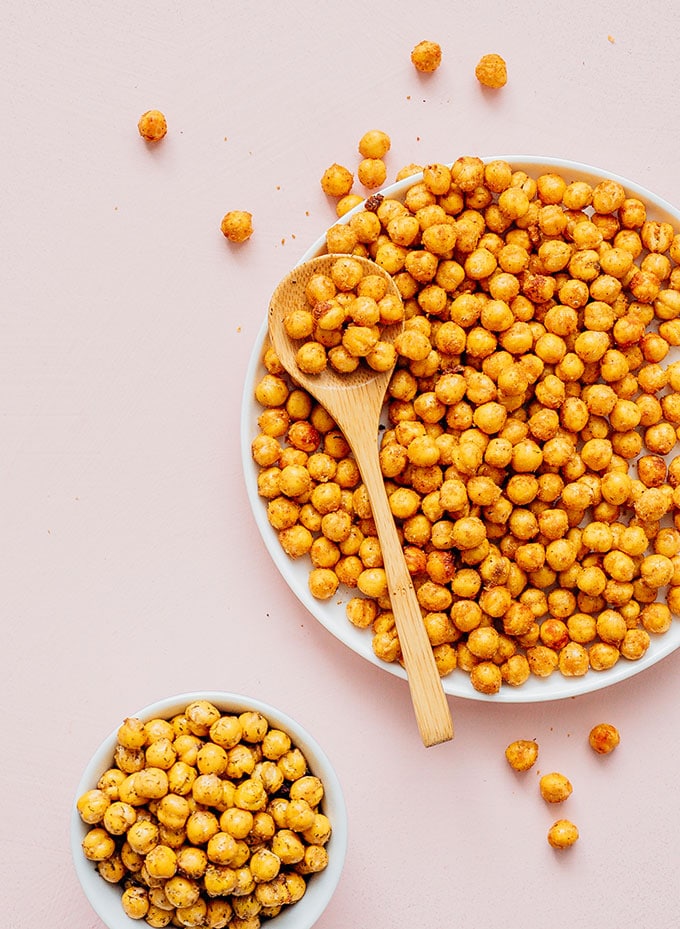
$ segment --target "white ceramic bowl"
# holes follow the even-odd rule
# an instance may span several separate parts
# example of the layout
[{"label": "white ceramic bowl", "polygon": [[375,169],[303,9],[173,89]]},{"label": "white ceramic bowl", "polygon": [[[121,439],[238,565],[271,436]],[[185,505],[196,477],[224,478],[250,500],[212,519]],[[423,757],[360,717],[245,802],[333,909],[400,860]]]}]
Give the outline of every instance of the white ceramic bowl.
[{"label": "white ceramic bowl", "polygon": [[[319,601],[310,595],[307,582],[310,567],[308,559],[291,560],[282,550],[276,533],[268,522],[265,503],[257,492],[258,469],[251,457],[251,442],[258,432],[257,419],[262,410],[254,400],[254,387],[265,371],[261,360],[267,337],[267,313],[263,307],[263,323],[252,352],[243,392],[241,428],[242,460],[247,491],[256,523],[274,563],[295,595],[313,616],[335,636],[364,659],[396,676],[407,678],[401,665],[381,661],[373,654],[370,632],[354,628],[345,617],[345,604],[352,594],[342,589],[330,601]],[[481,694],[472,687],[468,675],[455,670],[442,681],[445,692],[451,695],[483,701],[514,703],[538,702],[566,698],[597,690],[624,680],[642,671],[680,647],[680,620],[675,619],[670,631],[660,636],[653,636],[651,645],[644,657],[637,661],[620,660],[612,669],[601,672],[590,671],[582,677],[567,678],[556,672],[546,679],[532,677],[522,686],[515,688],[504,685],[498,694],[489,696]],[[489,155],[483,161],[506,160],[517,170],[524,170],[531,176],[553,171],[560,173],[568,182],[582,180],[594,185],[603,179],[612,179],[622,184],[630,196],[638,197],[646,203],[648,218],[669,222],[680,231],[680,210],[638,184],[610,172],[581,163],[541,156],[513,155]],[[421,179],[423,175],[416,175],[381,189],[383,196],[402,199],[410,186]],[[325,235],[314,242],[300,258],[301,263],[325,252]],[[337,222],[347,222],[364,204],[360,204]]]},{"label": "white ceramic bowl", "polygon": [[[169,718],[180,712],[192,701],[202,699],[208,700],[224,713],[239,713],[249,710],[260,711],[272,725],[285,731],[306,757],[310,772],[321,778],[325,791],[322,807],[332,824],[333,832],[328,844],[328,866],[324,871],[309,877],[306,894],[296,903],[283,908],[280,914],[266,923],[273,929],[309,929],[316,923],[332,897],[340,878],[347,848],[347,814],[341,785],[330,761],[316,740],[298,723],[277,708],[250,697],[224,692],[197,692],[168,697],[127,716],[136,716],[144,720],[155,718]],[[84,771],[75,795],[70,827],[71,847],[76,872],[86,896],[95,912],[109,929],[133,929],[147,924],[142,920],[132,920],[122,910],[120,886],[106,882],[97,872],[93,863],[85,858],[80,844],[89,828],[83,823],[76,808],[76,801],[86,790],[95,787],[100,775],[111,766],[116,739],[116,729],[98,747]]]}]

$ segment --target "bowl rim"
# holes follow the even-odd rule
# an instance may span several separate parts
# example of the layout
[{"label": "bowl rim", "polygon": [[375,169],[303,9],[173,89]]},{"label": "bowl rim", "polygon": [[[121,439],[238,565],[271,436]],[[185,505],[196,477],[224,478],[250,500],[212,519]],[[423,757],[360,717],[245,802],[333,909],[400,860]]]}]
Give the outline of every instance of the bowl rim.
[{"label": "bowl rim", "polygon": [[[407,675],[400,664],[380,661],[360,636],[347,620],[343,628],[327,616],[322,602],[314,600],[304,583],[290,577],[291,561],[282,550],[262,506],[258,508],[257,475],[251,455],[253,399],[250,390],[261,367],[261,352],[267,336],[267,316],[265,312],[250,355],[241,400],[241,455],[244,478],[253,516],[268,553],[290,590],[315,619],[346,646],[377,668],[405,680]],[[556,672],[546,679],[532,678],[519,688],[503,686],[497,694],[488,695],[476,691],[469,682],[469,676],[454,673],[442,679],[444,690],[450,696],[498,704],[520,704],[555,701],[583,695],[610,687],[636,676],[680,648],[680,619],[674,618],[671,630],[652,639],[652,644],[643,657],[635,661],[621,658],[613,668],[600,672],[590,669],[585,676],[567,678]],[[653,207],[654,217],[671,222],[680,230],[680,209],[639,183],[602,167],[561,157],[517,153],[478,155],[484,163],[499,160],[506,161],[516,170],[528,170],[536,174],[553,170],[575,175],[575,179],[590,181],[612,180],[621,184],[629,196],[637,196]],[[387,197],[400,196],[412,185],[423,179],[421,171],[372,192]],[[300,256],[296,265],[325,252],[326,229]],[[344,224],[364,208],[367,197],[331,225]]]},{"label": "bowl rim", "polygon": [[[267,702],[238,693],[223,691],[193,691],[162,698],[134,712],[124,714],[146,720],[154,718],[169,718],[195,700],[209,700],[223,712],[243,712],[251,709],[261,712],[271,725],[286,731],[305,756],[310,771],[318,776],[324,784],[324,811],[331,821],[333,831],[328,843],[329,859],[327,868],[309,878],[305,895],[268,922],[277,929],[311,929],[328,905],[340,881],[348,846],[348,822],[346,802],[339,778],[327,754],[313,735],[291,716]],[[100,775],[110,766],[119,727],[116,727],[98,746],[83,771],[74,794],[70,820],[70,842],[73,864],[83,891],[91,907],[109,929],[130,929],[141,924],[125,914],[120,903],[120,884],[108,884],[97,872],[95,866],[82,854],[81,841],[90,827],[81,820],[76,805],[78,798],[87,790],[95,786]]]}]

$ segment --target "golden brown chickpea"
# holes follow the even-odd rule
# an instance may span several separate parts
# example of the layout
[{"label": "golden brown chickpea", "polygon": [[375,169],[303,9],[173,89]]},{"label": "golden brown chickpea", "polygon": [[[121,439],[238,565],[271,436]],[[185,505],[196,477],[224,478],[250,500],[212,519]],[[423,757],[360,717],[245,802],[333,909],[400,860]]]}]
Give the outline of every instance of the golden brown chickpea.
[{"label": "golden brown chickpea", "polygon": [[543,645],[537,645],[527,649],[527,658],[531,671],[535,676],[544,678],[551,675],[558,665],[558,655],[553,649]]},{"label": "golden brown chickpea", "polygon": [[613,751],[617,747],[620,742],[620,736],[616,727],[608,723],[602,723],[593,727],[590,731],[588,739],[590,747],[598,754],[607,754]]},{"label": "golden brown chickpea", "polygon": [[503,87],[507,82],[507,68],[505,60],[499,55],[495,54],[486,54],[482,56],[475,68],[475,75],[477,79],[483,86],[495,89]]},{"label": "golden brown chickpea", "polygon": [[551,847],[558,849],[566,848],[571,846],[578,840],[579,836],[577,827],[569,820],[562,819],[555,822],[551,827],[548,833],[548,841]]},{"label": "golden brown chickpea", "polygon": [[370,157],[365,157],[359,164],[357,168],[357,176],[361,184],[365,187],[372,189],[377,188],[383,185],[386,179],[386,167],[382,158]]},{"label": "golden brown chickpea", "polygon": [[120,856],[114,855],[108,859],[97,863],[96,869],[100,876],[109,883],[116,884],[123,880],[126,875],[126,868]]},{"label": "golden brown chickpea", "polygon": [[557,803],[562,802],[570,796],[573,788],[569,780],[563,775],[557,772],[552,772],[541,777],[539,783],[539,788],[542,798],[549,803]]},{"label": "golden brown chickpea", "polygon": [[107,830],[99,826],[95,826],[88,831],[81,843],[84,855],[90,861],[98,862],[103,861],[111,857],[114,853],[116,848],[114,840]]},{"label": "golden brown chickpea", "polygon": [[419,72],[430,73],[438,69],[441,63],[442,57],[442,51],[439,44],[432,41],[425,40],[418,43],[411,51],[411,61],[414,66]]},{"label": "golden brown chickpea", "polygon": [[558,665],[560,672],[566,677],[573,677],[582,676],[587,673],[589,666],[589,659],[587,650],[581,644],[572,641],[567,643],[559,652]]},{"label": "golden brown chickpea", "polygon": [[328,568],[315,568],[309,573],[308,584],[310,592],[315,599],[326,600],[333,596],[337,591],[339,580],[335,572]]},{"label": "golden brown chickpea", "polygon": [[122,908],[126,915],[133,919],[142,919],[147,916],[149,909],[149,897],[148,890],[140,886],[131,886],[124,889],[121,899]]},{"label": "golden brown chickpea", "polygon": [[387,153],[391,146],[391,140],[389,135],[383,131],[374,129],[366,132],[361,138],[358,144],[358,150],[362,157],[367,158],[383,158]]},{"label": "golden brown chickpea", "polygon": [[596,642],[589,647],[589,655],[590,665],[593,670],[598,671],[606,670],[614,666],[617,662],[620,656],[619,649],[615,646],[608,643],[600,642]]},{"label": "golden brown chickpea", "polygon": [[138,130],[141,137],[147,141],[155,143],[163,139],[167,133],[167,121],[165,115],[160,111],[156,109],[151,109],[142,114],[138,121]]},{"label": "golden brown chickpea", "polygon": [[320,181],[323,192],[332,197],[340,198],[350,193],[354,180],[352,173],[344,166],[334,163],[325,170]]},{"label": "golden brown chickpea", "polygon": [[499,691],[502,683],[502,675],[498,666],[492,662],[487,660],[483,660],[476,663],[470,672],[470,680],[474,689],[485,694],[494,694]]},{"label": "golden brown chickpea", "polygon": [[[104,819],[107,811],[112,803],[111,797],[102,789],[96,788],[87,791],[77,800],[77,808],[82,821],[87,824],[92,825],[99,823]],[[114,805],[119,801],[113,800]]]},{"label": "golden brown chickpea", "polygon": [[669,629],[672,621],[672,612],[666,604],[655,602],[650,602],[642,610],[640,614],[640,618],[642,625],[647,632],[654,634],[662,634]]},{"label": "golden brown chickpea", "polygon": [[233,210],[227,212],[222,219],[220,227],[222,234],[230,241],[234,243],[242,243],[249,240],[253,233],[252,213],[241,210]]},{"label": "golden brown chickpea", "polygon": [[525,771],[531,768],[535,763],[538,757],[539,747],[535,740],[518,740],[513,742],[506,748],[505,753],[506,758],[511,767],[517,771]]}]

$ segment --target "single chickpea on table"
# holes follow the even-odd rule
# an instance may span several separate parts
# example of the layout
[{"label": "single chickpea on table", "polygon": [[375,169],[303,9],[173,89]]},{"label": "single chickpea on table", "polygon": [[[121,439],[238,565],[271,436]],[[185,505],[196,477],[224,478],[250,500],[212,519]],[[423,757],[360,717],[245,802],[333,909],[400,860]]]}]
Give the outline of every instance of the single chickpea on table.
[{"label": "single chickpea on table", "polygon": [[223,216],[220,228],[223,235],[230,241],[236,243],[241,243],[246,241],[253,235],[253,228],[252,215],[249,211],[233,210],[228,212]]},{"label": "single chickpea on table", "polygon": [[141,137],[149,142],[158,142],[166,136],[167,132],[167,121],[165,115],[160,111],[156,109],[151,109],[142,114],[138,121],[138,130]]},{"label": "single chickpea on table", "polygon": [[442,50],[440,45],[436,42],[428,40],[423,40],[414,47],[411,52],[411,61],[418,72],[429,73],[436,71],[440,66],[442,59]]},{"label": "single chickpea on table", "polygon": [[507,82],[507,66],[505,60],[497,53],[483,55],[476,67],[475,74],[479,82],[483,85],[490,88],[497,89],[503,87]]},{"label": "single chickpea on table", "polygon": [[567,799],[571,794],[573,789],[570,781],[566,776],[558,772],[553,772],[543,775],[540,779],[539,784],[539,788],[542,798],[549,803],[560,803]]},{"label": "single chickpea on table", "polygon": [[[370,257],[393,277],[403,304],[402,330],[394,342],[397,362],[388,388],[380,458],[391,510],[397,522],[440,674],[466,673],[475,689],[491,696],[503,687],[521,687],[528,679],[605,673],[621,661],[638,661],[680,612],[680,461],[676,451],[680,426],[680,362],[668,361],[669,348],[680,343],[680,232],[647,219],[646,206],[615,181],[571,181],[553,170],[532,176],[504,161],[462,155],[453,162],[406,166],[398,177],[418,176],[399,200],[377,193],[326,232],[327,252],[338,255],[338,281],[316,281],[311,302],[290,315],[290,335],[306,345],[301,360],[312,372],[332,363],[342,372],[371,357],[377,367],[395,360],[376,350],[376,329],[399,320],[394,304],[369,281],[354,283],[352,256]],[[347,619],[373,637],[374,653],[387,662],[401,661],[375,530],[359,474],[335,426],[311,399],[305,404],[270,350],[255,397],[262,408],[252,454],[260,470],[258,485],[282,545],[291,557],[310,558],[310,590],[321,600],[347,589]],[[353,174],[335,164],[322,185],[339,202],[350,195]],[[360,156],[381,161],[390,146],[387,135],[373,129],[359,141]],[[319,509],[315,487],[336,481],[339,491]]]},{"label": "single chickpea on table", "polygon": [[556,849],[564,849],[572,846],[579,838],[579,831],[575,824],[569,820],[561,819],[555,822],[548,831],[548,841],[551,846]]},{"label": "single chickpea on table", "polygon": [[616,727],[608,723],[602,723],[593,727],[590,732],[588,739],[590,747],[598,754],[609,754],[620,744],[620,736]]},{"label": "single chickpea on table", "polygon": [[505,752],[506,758],[511,767],[517,771],[526,771],[534,765],[538,757],[539,747],[535,740],[517,740],[509,744]]}]

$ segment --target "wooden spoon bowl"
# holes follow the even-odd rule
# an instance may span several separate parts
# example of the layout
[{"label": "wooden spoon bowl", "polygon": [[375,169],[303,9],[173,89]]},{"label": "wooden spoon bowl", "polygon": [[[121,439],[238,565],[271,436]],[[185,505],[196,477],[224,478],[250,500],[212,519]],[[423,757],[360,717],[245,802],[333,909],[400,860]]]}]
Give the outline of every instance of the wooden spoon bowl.
[{"label": "wooden spoon bowl", "polygon": [[[269,339],[282,365],[294,381],[320,403],[340,428],[354,455],[369,497],[381,547],[389,594],[417,723],[424,745],[429,746],[453,739],[453,727],[450,712],[394,520],[388,501],[378,455],[378,437],[380,418],[386,392],[393,370],[376,372],[362,364],[350,374],[341,374],[328,367],[319,374],[304,374],[296,364],[296,343],[290,339],[284,327],[284,319],[292,310],[306,305],[305,289],[311,277],[318,273],[328,274],[338,255],[324,255],[299,265],[278,284],[271,298],[269,310]],[[390,292],[399,297],[399,291],[388,273],[368,259],[359,258],[367,274],[379,274],[386,279]],[[402,325],[394,325],[382,330],[382,341],[394,340]]]}]

